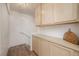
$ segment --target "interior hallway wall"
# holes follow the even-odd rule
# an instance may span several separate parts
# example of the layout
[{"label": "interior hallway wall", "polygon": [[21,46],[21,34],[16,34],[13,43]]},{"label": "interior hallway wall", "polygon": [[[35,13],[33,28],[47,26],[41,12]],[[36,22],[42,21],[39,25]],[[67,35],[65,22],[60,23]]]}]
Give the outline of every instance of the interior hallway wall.
[{"label": "interior hallway wall", "polygon": [[10,18],[10,36],[9,47],[15,46],[20,44],[24,44],[25,43],[31,46],[32,44],[31,45],[32,41],[32,33],[35,32],[36,32],[36,27],[34,21],[34,17],[32,15],[24,14],[17,12],[15,12],[11,11]]}]

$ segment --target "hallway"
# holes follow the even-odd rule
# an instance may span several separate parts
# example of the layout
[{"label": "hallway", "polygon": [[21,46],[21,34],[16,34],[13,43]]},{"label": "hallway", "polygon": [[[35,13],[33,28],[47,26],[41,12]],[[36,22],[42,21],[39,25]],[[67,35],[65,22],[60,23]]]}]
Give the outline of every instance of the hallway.
[{"label": "hallway", "polygon": [[8,51],[8,56],[36,56],[34,53],[28,50],[25,44],[21,44],[23,45],[18,45],[10,48]]}]

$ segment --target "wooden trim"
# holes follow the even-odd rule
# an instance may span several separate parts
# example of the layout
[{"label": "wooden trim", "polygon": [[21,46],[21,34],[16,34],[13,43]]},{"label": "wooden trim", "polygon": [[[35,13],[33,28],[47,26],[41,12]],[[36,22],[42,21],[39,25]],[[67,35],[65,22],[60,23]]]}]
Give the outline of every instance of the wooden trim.
[{"label": "wooden trim", "polygon": [[40,10],[41,15],[39,16],[41,16],[40,25],[42,24],[42,3],[40,4],[40,8],[41,12]]},{"label": "wooden trim", "polygon": [[69,21],[57,22],[53,24],[43,25],[44,24],[40,25],[35,25],[38,27],[43,27],[48,26],[59,25],[70,24],[72,24],[79,23],[79,20],[71,20],[73,21]]},{"label": "wooden trim", "polygon": [[32,52],[37,56],[40,56],[33,50]]}]

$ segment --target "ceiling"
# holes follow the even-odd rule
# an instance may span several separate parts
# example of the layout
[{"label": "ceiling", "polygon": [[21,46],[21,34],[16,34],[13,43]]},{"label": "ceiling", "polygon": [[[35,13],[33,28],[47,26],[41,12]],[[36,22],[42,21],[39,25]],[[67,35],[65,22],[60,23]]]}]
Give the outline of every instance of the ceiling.
[{"label": "ceiling", "polygon": [[9,8],[11,11],[15,11],[27,14],[34,15],[35,8],[40,4],[38,3],[39,4],[35,3],[11,3],[9,4]]}]

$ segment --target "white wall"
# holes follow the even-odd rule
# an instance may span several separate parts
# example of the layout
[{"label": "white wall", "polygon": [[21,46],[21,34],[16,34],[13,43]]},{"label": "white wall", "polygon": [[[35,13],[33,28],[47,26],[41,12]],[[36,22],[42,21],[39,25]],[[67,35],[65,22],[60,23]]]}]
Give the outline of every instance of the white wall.
[{"label": "white wall", "polygon": [[[34,23],[34,19],[33,16],[27,14],[22,14],[23,13],[13,12],[12,10],[10,15],[10,41],[9,41],[9,47],[15,46],[20,44],[23,44],[25,43],[31,45],[31,41],[32,41],[32,33],[36,31],[35,23]],[[28,35],[29,37],[25,36]],[[30,37],[30,38],[29,38]]]},{"label": "white wall", "polygon": [[76,24],[69,24],[57,25],[44,27],[39,28],[41,29],[41,32],[40,33],[50,36],[58,37],[63,39],[63,37],[64,33],[68,31],[68,30],[70,27],[72,32],[73,31],[79,38],[79,23],[74,23]]},{"label": "white wall", "polygon": [[9,36],[8,27],[8,21],[9,23],[8,19],[9,21],[9,16],[7,11],[6,4],[0,4],[0,55],[7,55],[8,47],[8,40],[9,42],[8,34]]}]

